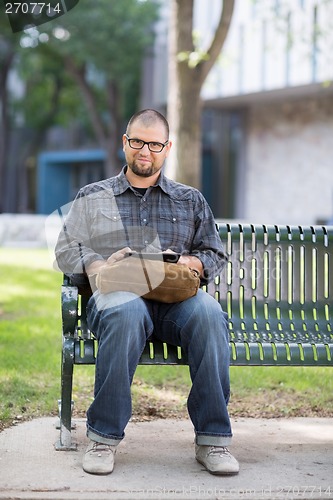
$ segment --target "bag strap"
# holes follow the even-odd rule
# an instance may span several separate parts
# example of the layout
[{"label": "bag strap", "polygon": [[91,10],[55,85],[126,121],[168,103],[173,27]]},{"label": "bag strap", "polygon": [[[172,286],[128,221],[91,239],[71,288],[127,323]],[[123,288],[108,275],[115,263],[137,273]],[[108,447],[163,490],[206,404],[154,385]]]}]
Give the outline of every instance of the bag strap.
[{"label": "bag strap", "polygon": [[139,256],[144,273],[146,281],[148,285],[149,291],[150,293],[153,289],[153,288],[151,284],[147,270],[145,264],[144,259],[141,254]]}]

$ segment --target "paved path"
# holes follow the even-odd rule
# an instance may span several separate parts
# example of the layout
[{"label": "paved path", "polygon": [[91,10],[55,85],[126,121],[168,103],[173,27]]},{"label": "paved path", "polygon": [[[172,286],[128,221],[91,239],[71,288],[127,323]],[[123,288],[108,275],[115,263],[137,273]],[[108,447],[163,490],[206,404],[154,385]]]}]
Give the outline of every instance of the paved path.
[{"label": "paved path", "polygon": [[54,444],[58,437],[54,418],[42,418],[20,424],[0,433],[0,499],[50,500],[177,499],[213,500],[238,499],[333,499],[333,419],[242,419],[233,420],[234,438],[232,452],[240,460],[241,470],[238,476],[222,477],[210,475],[194,460],[193,432],[190,420],[158,420],[149,422],[129,423],[124,441],[119,445],[114,472],[108,476],[95,476],[84,473],[81,467],[82,454],[86,446],[85,425],[84,420],[77,420],[77,427],[73,434],[79,450],[69,452],[55,451]]}]

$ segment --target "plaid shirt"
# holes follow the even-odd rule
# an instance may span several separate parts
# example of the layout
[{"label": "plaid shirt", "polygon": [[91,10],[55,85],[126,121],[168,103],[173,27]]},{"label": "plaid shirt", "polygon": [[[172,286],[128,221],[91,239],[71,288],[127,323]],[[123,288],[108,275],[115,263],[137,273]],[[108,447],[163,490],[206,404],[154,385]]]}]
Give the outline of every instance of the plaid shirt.
[{"label": "plaid shirt", "polygon": [[215,221],[210,208],[202,194],[197,190],[169,179],[161,173],[156,185],[149,187],[144,195],[140,194],[129,183],[125,175],[126,165],[119,175],[84,187],[78,193],[67,216],[56,246],[56,256],[59,267],[65,273],[84,273],[86,267],[94,261],[106,259],[114,252],[127,246],[136,251],[159,252],[170,249],[183,255],[192,255],[198,257],[203,264],[205,281],[209,281],[220,272],[226,260],[221,241],[215,225]]}]

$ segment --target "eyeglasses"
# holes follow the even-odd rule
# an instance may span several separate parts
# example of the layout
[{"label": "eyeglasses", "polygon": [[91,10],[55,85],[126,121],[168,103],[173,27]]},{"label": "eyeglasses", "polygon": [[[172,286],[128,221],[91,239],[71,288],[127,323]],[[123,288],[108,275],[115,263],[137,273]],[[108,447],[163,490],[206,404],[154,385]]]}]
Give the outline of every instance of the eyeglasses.
[{"label": "eyeglasses", "polygon": [[150,151],[154,153],[160,153],[169,142],[170,141],[166,141],[165,143],[156,142],[152,141],[148,142],[135,138],[130,138],[126,133],[125,136],[128,142],[130,147],[133,149],[140,150],[147,144]]}]

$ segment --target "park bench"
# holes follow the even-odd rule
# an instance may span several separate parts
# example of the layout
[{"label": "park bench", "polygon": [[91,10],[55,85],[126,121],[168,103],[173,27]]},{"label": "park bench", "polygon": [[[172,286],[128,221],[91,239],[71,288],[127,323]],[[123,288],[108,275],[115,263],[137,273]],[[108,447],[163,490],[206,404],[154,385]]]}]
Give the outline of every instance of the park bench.
[{"label": "park bench", "polygon": [[[229,316],[230,348],[230,365],[301,366],[333,366],[333,226],[273,226],[223,223],[218,225],[221,239],[224,245],[228,261],[221,275],[204,288],[220,302]],[[72,389],[73,365],[94,364],[98,345],[93,335],[87,328],[86,317],[86,305],[91,293],[89,286],[74,286],[66,275],[62,288],[62,309],[63,333],[61,399],[59,403],[60,421],[60,438],[56,449],[68,450],[73,448],[71,437]],[[179,348],[150,339],[140,360],[140,364],[187,364],[186,358]]]}]

